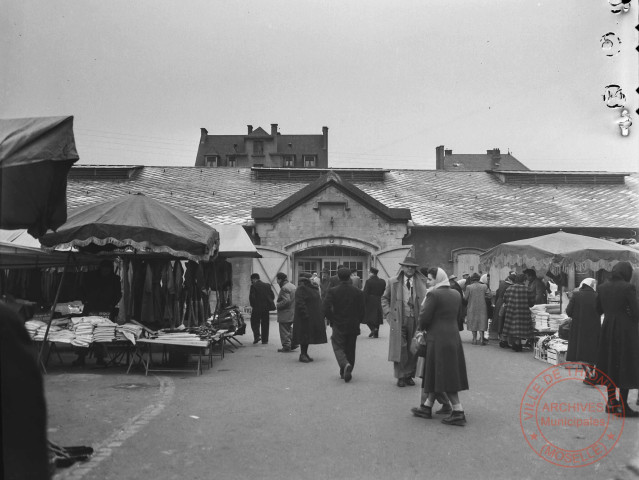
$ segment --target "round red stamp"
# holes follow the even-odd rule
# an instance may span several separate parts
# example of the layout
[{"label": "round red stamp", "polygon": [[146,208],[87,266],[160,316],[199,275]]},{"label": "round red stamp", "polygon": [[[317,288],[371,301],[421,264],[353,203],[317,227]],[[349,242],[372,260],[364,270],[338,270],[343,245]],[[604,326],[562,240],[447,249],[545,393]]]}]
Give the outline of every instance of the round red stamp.
[{"label": "round red stamp", "polygon": [[[523,434],[529,446],[543,459],[554,465],[570,468],[584,467],[598,462],[614,449],[623,431],[625,417],[606,412],[607,392],[603,384],[614,385],[607,375],[595,369],[598,386],[584,385],[585,373],[579,362],[570,362],[551,366],[536,376],[528,386],[523,396],[520,407],[520,423]],[[575,388],[579,389],[579,400],[575,400]]]}]

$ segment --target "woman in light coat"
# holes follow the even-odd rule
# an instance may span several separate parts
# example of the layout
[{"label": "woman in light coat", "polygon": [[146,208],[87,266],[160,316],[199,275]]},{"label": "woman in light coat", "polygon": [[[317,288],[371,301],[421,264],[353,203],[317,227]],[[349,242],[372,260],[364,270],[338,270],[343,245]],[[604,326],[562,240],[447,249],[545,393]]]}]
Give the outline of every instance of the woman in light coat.
[{"label": "woman in light coat", "polygon": [[[476,273],[471,276],[472,283],[468,285],[464,294],[464,298],[467,303],[466,315],[467,329],[472,331],[472,344],[475,345],[479,344],[484,345],[488,344],[483,334],[488,330],[488,315],[486,299],[491,300],[491,293],[487,284],[481,282],[479,274]],[[480,335],[479,340],[477,337],[478,331]]]}]

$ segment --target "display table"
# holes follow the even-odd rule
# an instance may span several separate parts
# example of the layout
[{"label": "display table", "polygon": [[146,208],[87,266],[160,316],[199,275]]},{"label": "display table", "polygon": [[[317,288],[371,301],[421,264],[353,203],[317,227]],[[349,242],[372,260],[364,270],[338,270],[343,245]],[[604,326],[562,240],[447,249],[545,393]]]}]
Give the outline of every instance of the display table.
[{"label": "display table", "polygon": [[197,355],[198,357],[195,371],[197,375],[202,375],[202,356],[206,355],[206,351],[210,346],[210,342],[205,340],[181,340],[166,338],[147,339],[142,338],[137,340],[135,354],[131,356],[129,367],[127,371],[128,374],[136,357],[139,357],[145,369],[145,375],[153,371],[164,372],[175,372],[192,371],[192,369],[183,368],[179,369],[174,367],[166,368],[155,368],[152,364],[152,350],[154,346],[161,346],[163,353],[163,360],[166,360],[166,352],[169,347],[174,347],[187,353]]}]

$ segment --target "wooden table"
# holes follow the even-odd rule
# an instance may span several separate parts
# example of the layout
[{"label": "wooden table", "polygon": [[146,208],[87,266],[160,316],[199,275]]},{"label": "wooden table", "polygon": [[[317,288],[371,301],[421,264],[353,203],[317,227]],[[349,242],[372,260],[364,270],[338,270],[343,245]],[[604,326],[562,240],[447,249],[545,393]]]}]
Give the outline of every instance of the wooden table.
[{"label": "wooden table", "polygon": [[[152,368],[152,346],[159,345],[163,347],[163,353],[166,353],[166,349],[171,346],[178,347],[185,350],[190,353],[195,353],[198,357],[195,371],[197,375],[202,375],[202,356],[206,354],[206,349],[210,347],[210,342],[203,340],[181,340],[166,338],[162,338],[150,339],[142,338],[137,340],[136,345],[136,353],[132,355],[127,373],[129,372],[136,356],[140,358],[145,368],[145,376],[150,372],[177,372],[192,371],[191,369],[165,368]],[[146,361],[143,354],[146,353]]]}]

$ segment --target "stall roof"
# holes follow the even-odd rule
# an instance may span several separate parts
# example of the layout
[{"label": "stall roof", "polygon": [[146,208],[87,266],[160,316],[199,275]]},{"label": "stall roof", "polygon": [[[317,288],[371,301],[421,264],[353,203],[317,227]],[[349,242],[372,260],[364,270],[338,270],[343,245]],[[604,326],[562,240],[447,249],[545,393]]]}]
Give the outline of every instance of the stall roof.
[{"label": "stall roof", "polygon": [[216,225],[211,226],[219,232],[220,238],[219,255],[226,258],[237,257],[259,258],[262,257],[258,252],[247,233],[241,225]]},{"label": "stall roof", "polygon": [[97,256],[86,255],[64,251],[58,251],[48,252],[38,248],[23,246],[13,243],[0,241],[0,269],[7,269],[32,268],[43,268],[60,267],[65,266],[69,261],[69,265],[97,265],[103,259]]}]

